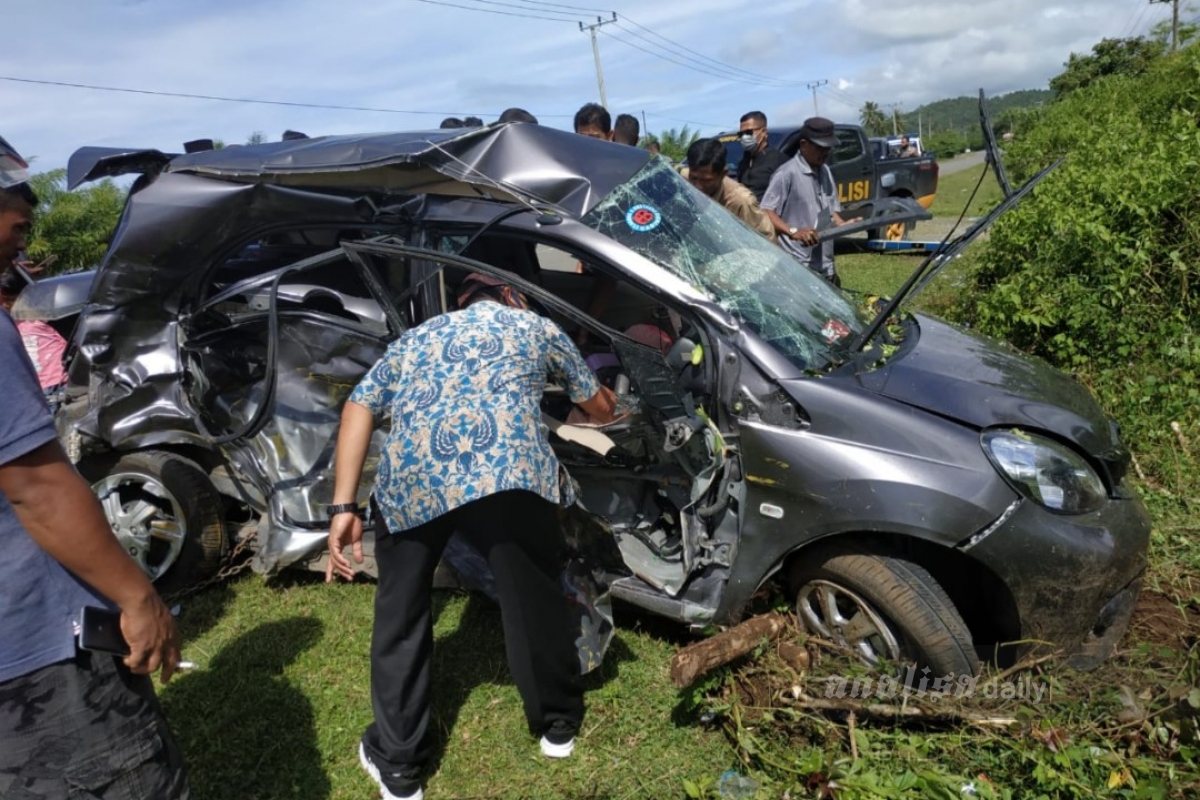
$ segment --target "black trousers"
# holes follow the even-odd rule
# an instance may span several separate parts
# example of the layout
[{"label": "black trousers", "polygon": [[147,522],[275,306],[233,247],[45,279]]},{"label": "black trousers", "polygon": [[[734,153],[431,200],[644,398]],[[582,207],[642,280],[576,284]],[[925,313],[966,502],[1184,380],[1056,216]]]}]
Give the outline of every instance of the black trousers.
[{"label": "black trousers", "polygon": [[447,541],[456,530],[486,558],[494,574],[500,599],[508,665],[523,701],[529,731],[538,736],[556,720],[579,727],[584,711],[579,662],[568,604],[561,582],[564,541],[554,505],[530,491],[508,491],[478,499],[416,528],[391,535],[377,513],[375,553],[378,575],[371,657],[371,691],[374,719],[364,735],[364,745],[373,761],[385,772],[398,772],[425,762],[429,756],[430,668],[433,641],[431,607],[432,577]]}]

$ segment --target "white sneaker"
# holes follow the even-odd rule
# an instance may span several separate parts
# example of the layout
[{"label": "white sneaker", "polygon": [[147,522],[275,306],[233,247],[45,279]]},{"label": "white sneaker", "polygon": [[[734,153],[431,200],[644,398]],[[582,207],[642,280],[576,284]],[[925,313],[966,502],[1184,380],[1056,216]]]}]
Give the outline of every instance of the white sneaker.
[{"label": "white sneaker", "polygon": [[413,792],[407,794],[399,795],[392,792],[383,781],[378,767],[370,759],[361,740],[358,749],[359,760],[362,767],[379,786],[382,800],[423,800],[423,790],[419,784]]},{"label": "white sneaker", "polygon": [[541,751],[546,757],[553,758],[566,758],[572,754],[575,744],[574,738],[563,744],[555,744],[549,741],[546,737],[542,737],[540,741]]},{"label": "white sneaker", "polygon": [[540,739],[541,752],[548,758],[566,758],[572,754],[575,744],[575,727],[559,721],[555,721]]}]

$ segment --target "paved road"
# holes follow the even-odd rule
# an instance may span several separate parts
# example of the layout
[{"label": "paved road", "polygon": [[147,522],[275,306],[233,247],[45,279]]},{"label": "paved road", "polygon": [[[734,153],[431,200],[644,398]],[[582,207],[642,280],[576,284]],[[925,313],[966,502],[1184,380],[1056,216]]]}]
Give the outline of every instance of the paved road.
[{"label": "paved road", "polygon": [[951,159],[945,160],[938,159],[939,169],[939,175],[947,175],[979,165],[983,163],[986,155],[985,151],[980,150],[965,154],[961,154]]}]

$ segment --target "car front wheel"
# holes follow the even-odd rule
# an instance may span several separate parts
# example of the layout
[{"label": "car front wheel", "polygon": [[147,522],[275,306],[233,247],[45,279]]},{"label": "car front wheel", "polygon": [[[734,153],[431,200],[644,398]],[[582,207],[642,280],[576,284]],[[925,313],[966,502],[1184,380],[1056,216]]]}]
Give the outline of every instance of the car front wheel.
[{"label": "car front wheel", "polygon": [[173,591],[212,574],[220,563],[227,541],[220,497],[205,473],[192,461],[171,453],[159,451],[144,451],[125,455],[115,462],[80,464],[80,470],[91,482],[111,529],[124,548],[161,592]]},{"label": "car front wheel", "polygon": [[798,620],[811,635],[842,645],[868,666],[913,663],[918,669],[928,666],[934,676],[977,674],[980,668],[969,630],[945,591],[924,568],[907,560],[848,547],[826,546],[800,554],[789,575]]}]

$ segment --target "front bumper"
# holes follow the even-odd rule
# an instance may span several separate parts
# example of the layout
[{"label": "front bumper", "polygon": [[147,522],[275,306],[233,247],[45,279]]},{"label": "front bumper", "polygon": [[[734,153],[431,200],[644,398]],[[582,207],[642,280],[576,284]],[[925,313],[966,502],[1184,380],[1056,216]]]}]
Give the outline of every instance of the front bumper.
[{"label": "front bumper", "polygon": [[1140,500],[1129,491],[1124,498],[1109,500],[1102,509],[1087,515],[1069,516],[1052,514],[1031,501],[1023,501],[1011,516],[981,540],[962,548],[1000,577],[1009,591],[1019,622],[1024,651],[1062,649],[1068,656],[1068,665],[1080,669],[1092,669],[1108,657],[1128,625],[1146,566],[1151,522]]}]

